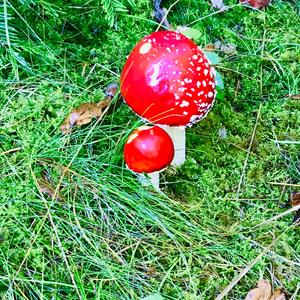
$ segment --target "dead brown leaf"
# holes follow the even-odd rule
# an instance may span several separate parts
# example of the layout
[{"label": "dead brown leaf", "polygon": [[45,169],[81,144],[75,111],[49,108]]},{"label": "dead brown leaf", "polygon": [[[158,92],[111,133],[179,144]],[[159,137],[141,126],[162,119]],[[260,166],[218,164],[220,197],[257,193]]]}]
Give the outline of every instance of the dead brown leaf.
[{"label": "dead brown leaf", "polygon": [[236,46],[233,44],[228,43],[230,44],[223,43],[219,41],[217,41],[213,44],[208,44],[202,49],[205,51],[213,52],[218,51],[223,52],[227,54],[232,53],[236,51]]},{"label": "dead brown leaf", "polygon": [[300,204],[300,192],[295,192],[293,193],[292,193],[290,198],[291,200],[291,204],[292,206],[296,206]]},{"label": "dead brown leaf", "polygon": [[286,300],[285,295],[280,289],[276,289],[272,295],[272,288],[270,283],[269,280],[263,280],[265,279],[258,281],[257,287],[249,291],[245,299],[246,300]]},{"label": "dead brown leaf", "polygon": [[270,4],[271,0],[240,0],[241,3],[247,4],[253,7],[253,8],[260,9]]},{"label": "dead brown leaf", "polygon": [[216,49],[214,45],[215,44],[207,44],[203,49],[204,51],[208,51],[212,52],[216,51]]},{"label": "dead brown leaf", "polygon": [[270,298],[269,300],[286,300],[286,296],[285,295],[282,291],[281,289],[276,289],[273,294]]},{"label": "dead brown leaf", "polygon": [[267,280],[260,280],[257,285],[257,288],[250,290],[245,299],[246,300],[269,300],[269,299],[271,296],[271,286],[269,281]]},{"label": "dead brown leaf", "polygon": [[116,94],[118,90],[118,86],[116,83],[112,83],[105,89],[106,98],[101,101],[97,103],[83,103],[78,107],[71,111],[71,112],[65,119],[63,123],[60,128],[63,134],[69,133],[72,128],[76,125],[79,126],[84,125],[90,123],[93,118],[98,118],[102,116],[110,104],[112,100]]},{"label": "dead brown leaf", "polygon": [[[290,200],[290,204],[291,202],[292,207],[300,205],[300,192],[293,192],[295,193],[291,193]],[[293,218],[292,224],[293,223],[298,223],[300,220],[300,210],[298,210]]]},{"label": "dead brown leaf", "polygon": [[72,111],[64,121],[61,127],[61,131],[65,134],[69,132],[70,132],[71,128],[75,126],[75,125],[79,126],[84,125],[90,123],[93,118],[101,117],[104,113],[105,109],[109,104],[111,100],[103,100],[97,103],[84,103]]},{"label": "dead brown leaf", "polygon": [[41,178],[37,180],[38,184],[38,187],[41,193],[46,195],[51,198],[54,198],[54,196],[56,200],[63,201],[63,198],[59,193],[56,195],[55,189],[49,181],[44,178]]}]

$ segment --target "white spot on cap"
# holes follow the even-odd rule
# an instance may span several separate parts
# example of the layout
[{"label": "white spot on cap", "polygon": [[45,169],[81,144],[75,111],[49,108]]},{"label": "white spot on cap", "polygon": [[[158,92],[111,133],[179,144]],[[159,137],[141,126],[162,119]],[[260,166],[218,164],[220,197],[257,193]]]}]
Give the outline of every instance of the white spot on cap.
[{"label": "white spot on cap", "polygon": [[198,60],[198,56],[197,55],[193,55],[192,58],[196,60],[197,58]]},{"label": "white spot on cap", "polygon": [[139,52],[140,54],[144,54],[148,53],[151,48],[151,43],[147,43],[149,42],[145,43],[140,47]]},{"label": "white spot on cap", "polygon": [[199,107],[203,108],[208,106],[208,103],[203,103],[199,104]]},{"label": "white spot on cap", "polygon": [[197,87],[199,88],[201,84],[201,82],[199,81],[197,81]]},{"label": "white spot on cap", "polygon": [[205,76],[207,76],[208,72],[208,69],[204,69],[204,71],[203,71]]},{"label": "white spot on cap", "polygon": [[194,63],[192,62],[190,62],[190,65],[194,66]]},{"label": "white spot on cap", "polygon": [[189,102],[184,100],[183,100],[181,104],[180,103],[180,107],[188,107],[189,106]]},{"label": "white spot on cap", "polygon": [[184,80],[187,84],[189,81],[189,79],[188,78],[184,78]]},{"label": "white spot on cap", "polygon": [[202,83],[205,88],[206,86],[206,82],[207,81],[203,80]]},{"label": "white spot on cap", "polygon": [[196,95],[200,96],[205,93],[203,92],[205,91],[202,91],[200,92]]},{"label": "white spot on cap", "polygon": [[199,60],[200,64],[201,63],[203,62],[203,58],[201,57]]},{"label": "white spot on cap", "polygon": [[193,123],[197,121],[200,117],[199,115],[192,115],[190,119],[190,123]]},{"label": "white spot on cap", "polygon": [[165,49],[170,53],[171,53],[171,49],[168,47]]},{"label": "white spot on cap", "polygon": [[188,112],[184,111],[183,114],[184,115],[188,115]]},{"label": "white spot on cap", "polygon": [[213,97],[213,93],[212,92],[208,92],[208,97]]},{"label": "white spot on cap", "polygon": [[197,67],[196,70],[199,71],[201,70],[201,67]]},{"label": "white spot on cap", "polygon": [[188,93],[186,93],[187,96],[192,97],[192,94]]}]

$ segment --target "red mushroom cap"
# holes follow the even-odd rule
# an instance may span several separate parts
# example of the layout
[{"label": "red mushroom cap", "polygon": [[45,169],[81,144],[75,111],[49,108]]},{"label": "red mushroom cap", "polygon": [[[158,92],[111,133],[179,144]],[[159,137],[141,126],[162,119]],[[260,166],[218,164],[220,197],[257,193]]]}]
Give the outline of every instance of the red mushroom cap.
[{"label": "red mushroom cap", "polygon": [[161,128],[157,126],[150,127],[148,126],[143,126],[133,132],[129,137],[125,145],[124,150],[124,158],[127,165],[131,170],[140,173],[150,173],[161,170],[169,165],[173,159],[174,155],[174,146],[172,141],[169,135]]},{"label": "red mushroom cap", "polygon": [[190,125],[204,117],[210,109],[213,103],[215,96],[215,86],[214,71],[203,53],[194,42],[185,36],[179,33],[171,31],[155,32],[144,38],[134,47],[126,62],[121,75],[121,93],[126,102],[132,109],[137,114],[153,123],[175,126]]}]

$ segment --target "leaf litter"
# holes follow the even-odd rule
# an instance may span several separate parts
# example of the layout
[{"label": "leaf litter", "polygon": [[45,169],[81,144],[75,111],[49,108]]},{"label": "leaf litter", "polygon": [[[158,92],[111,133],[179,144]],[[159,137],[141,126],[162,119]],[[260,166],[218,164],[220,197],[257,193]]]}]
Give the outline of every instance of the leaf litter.
[{"label": "leaf litter", "polygon": [[257,287],[249,291],[245,299],[246,300],[285,300],[286,298],[285,293],[280,289],[276,289],[272,294],[272,288],[269,280],[264,279],[259,281],[258,280]]},{"label": "leaf litter", "polygon": [[68,134],[75,125],[80,126],[85,125],[91,122],[93,118],[99,118],[103,116],[107,112],[108,108],[116,94],[118,90],[118,85],[115,83],[111,83],[107,88],[105,92],[106,98],[96,103],[90,102],[81,104],[80,106],[72,110],[70,114],[66,117],[63,123],[60,128],[63,134]]}]

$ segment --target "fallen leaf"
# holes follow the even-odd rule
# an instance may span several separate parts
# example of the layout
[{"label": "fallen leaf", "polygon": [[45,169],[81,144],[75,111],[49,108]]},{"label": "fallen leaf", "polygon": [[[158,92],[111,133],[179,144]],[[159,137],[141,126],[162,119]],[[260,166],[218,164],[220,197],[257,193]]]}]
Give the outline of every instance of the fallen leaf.
[{"label": "fallen leaf", "polygon": [[235,52],[236,50],[236,45],[229,43],[228,44],[220,42],[221,41],[216,41],[214,44],[215,49],[222,52],[226,53],[226,54]]},{"label": "fallen leaf", "polygon": [[284,291],[283,293],[281,289],[276,289],[273,294],[270,298],[269,300],[286,300],[286,297]]},{"label": "fallen leaf", "polygon": [[63,123],[60,128],[63,134],[68,133],[75,125],[79,126],[84,125],[90,123],[93,118],[98,118],[102,116],[116,94],[118,90],[118,86],[116,83],[112,83],[107,87],[105,93],[107,98],[97,103],[83,103],[78,107],[71,111],[71,112],[65,119]]},{"label": "fallen leaf", "polygon": [[250,290],[245,299],[246,300],[269,300],[269,299],[271,296],[271,285],[269,281],[267,280],[260,280],[257,285],[257,288]]},{"label": "fallen leaf", "polygon": [[159,294],[154,294],[150,295],[146,297],[141,299],[142,300],[163,300],[164,298]]},{"label": "fallen leaf", "polygon": [[153,1],[154,9],[154,17],[157,22],[162,24],[165,28],[170,29],[171,27],[171,26],[167,19],[167,9],[161,7],[161,4],[162,0],[155,0]]},{"label": "fallen leaf", "polygon": [[293,192],[295,193],[291,193],[291,198],[290,196],[291,201],[291,205],[294,206],[296,206],[300,204],[300,192]]},{"label": "fallen leaf", "polygon": [[189,27],[185,26],[179,26],[175,29],[179,32],[191,39],[195,41],[195,42],[199,41],[202,35],[200,31],[194,28]]},{"label": "fallen leaf", "polygon": [[221,139],[226,139],[227,137],[227,131],[225,127],[223,127],[219,129],[218,134]]},{"label": "fallen leaf", "polygon": [[272,295],[272,288],[270,283],[269,280],[260,280],[257,285],[257,288],[255,288],[249,291],[245,299],[246,300],[285,300],[286,298],[284,292],[283,293],[281,289],[276,289]]},{"label": "fallen leaf", "polygon": [[[295,193],[291,193],[290,200],[290,202],[293,207],[296,206],[300,204],[300,192],[293,192]],[[296,214],[293,218],[292,223],[298,223],[300,220],[300,211],[299,209],[296,213]]]},{"label": "fallen leaf", "polygon": [[223,11],[227,9],[229,7],[225,5],[223,1],[224,0],[211,0],[211,3],[213,7],[219,10]]},{"label": "fallen leaf", "polygon": [[212,65],[214,65],[218,64],[221,60],[220,56],[217,53],[208,51],[208,52],[204,50],[201,51],[205,54],[206,57]]},{"label": "fallen leaf", "polygon": [[61,127],[61,131],[65,134],[69,132],[71,128],[75,126],[76,125],[80,126],[83,125],[90,123],[93,118],[102,116],[104,112],[104,109],[109,105],[110,101],[106,100],[103,100],[97,103],[84,103],[72,111],[69,115],[64,121]]},{"label": "fallen leaf", "polygon": [[202,49],[205,51],[213,52],[217,50],[216,49],[214,45],[215,44],[208,44]]},{"label": "fallen leaf", "polygon": [[240,0],[241,3],[249,5],[253,7],[253,8],[260,9],[270,4],[271,1],[269,0]]},{"label": "fallen leaf", "polygon": [[44,178],[41,178],[37,180],[38,184],[38,187],[41,193],[46,195],[51,198],[55,197],[56,200],[63,200],[63,197],[59,194],[60,193],[56,194],[55,190],[49,181]]}]

